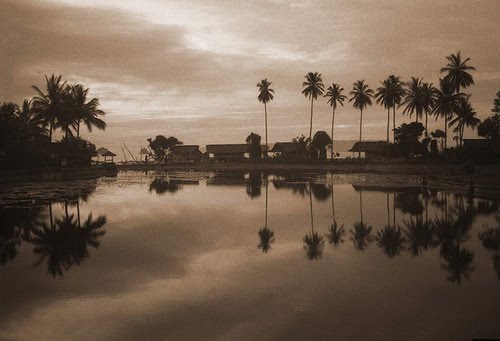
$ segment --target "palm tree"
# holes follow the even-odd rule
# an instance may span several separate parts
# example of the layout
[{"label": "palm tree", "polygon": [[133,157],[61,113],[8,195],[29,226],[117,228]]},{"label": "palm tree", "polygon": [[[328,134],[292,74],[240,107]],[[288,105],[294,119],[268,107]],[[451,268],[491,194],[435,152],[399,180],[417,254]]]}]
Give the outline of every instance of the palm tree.
[{"label": "palm tree", "polygon": [[446,67],[441,68],[440,73],[447,73],[445,79],[450,85],[456,94],[460,93],[460,87],[466,88],[474,83],[473,76],[467,71],[476,71],[476,67],[468,66],[467,64],[470,60],[470,58],[462,59],[460,50],[456,54],[452,54],[446,57],[448,63]]},{"label": "palm tree", "polygon": [[[328,102],[332,107],[333,112],[332,113],[332,118],[331,137],[333,141],[335,113],[336,108],[338,103],[342,106],[347,97],[342,94],[344,90],[339,84],[333,83],[328,87],[327,91],[324,97],[328,97]],[[333,143],[332,141],[331,152],[331,159],[333,159],[334,152],[333,147]]]},{"label": "palm tree", "polygon": [[89,89],[85,89],[81,84],[75,84],[75,85],[67,87],[68,97],[67,107],[73,115],[76,122],[76,130],[77,138],[80,138],[80,125],[82,121],[86,125],[89,132],[91,132],[93,126],[101,130],[105,130],[107,124],[99,117],[105,115],[105,112],[99,109],[99,101],[97,98],[93,98],[87,101],[87,97]]},{"label": "palm tree", "polygon": [[395,141],[395,134],[396,124],[395,120],[396,114],[396,106],[399,106],[404,97],[405,91],[404,87],[404,83],[401,81],[399,76],[391,75],[388,78],[389,83],[392,85],[393,105],[393,141]]},{"label": "palm tree", "polygon": [[311,99],[311,108],[310,125],[310,129],[309,140],[311,141],[312,137],[312,133],[313,111],[313,103],[317,98],[319,96],[323,95],[324,91],[324,86],[322,82],[322,76],[317,72],[309,72],[305,77],[306,80],[303,84],[304,89],[302,90],[302,94]]},{"label": "palm tree", "polygon": [[418,124],[419,118],[423,116],[423,104],[422,83],[422,79],[413,77],[411,79],[406,85],[405,95],[404,100],[400,103],[401,106],[405,105],[403,112],[403,114],[407,114],[411,117],[414,112],[416,117],[416,121]]},{"label": "palm tree", "polygon": [[466,126],[474,129],[479,125],[481,121],[476,116],[476,112],[472,107],[469,101],[469,96],[465,98],[461,98],[458,108],[456,112],[456,116],[449,122],[449,127],[456,125],[454,130],[458,133],[460,145],[463,145],[464,130]]},{"label": "palm tree", "polygon": [[32,108],[32,101],[25,99],[21,108],[18,108],[17,112],[17,116],[20,127],[21,134],[23,139],[37,139],[46,135],[46,131],[43,127],[43,120],[40,116],[35,114],[34,110]]},{"label": "palm tree", "polygon": [[263,103],[265,108],[265,130],[266,156],[267,158],[268,144],[268,140],[267,117],[267,103],[269,103],[274,97],[274,90],[270,87],[272,83],[267,80],[268,79],[264,79],[259,83],[257,85],[259,93],[258,98],[259,102]]},{"label": "palm tree", "polygon": [[[359,143],[362,139],[362,125],[363,109],[367,107],[367,105],[372,105],[371,97],[373,99],[373,90],[368,87],[368,84],[364,84],[364,80],[359,80],[353,84],[353,89],[350,93],[351,97],[348,102],[354,101],[353,107],[360,110],[360,132]],[[361,153],[360,151],[358,155],[360,157]]]},{"label": "palm tree", "polygon": [[382,105],[386,108],[388,113],[387,120],[387,145],[389,145],[390,117],[390,110],[394,105],[393,85],[389,78],[382,82],[382,86],[378,88],[375,94],[376,102]]},{"label": "palm tree", "polygon": [[42,118],[45,126],[49,126],[49,133],[50,143],[52,140],[52,133],[59,118],[62,117],[64,109],[63,106],[63,99],[64,89],[66,82],[62,83],[61,82],[62,75],[57,76],[53,75],[49,78],[45,75],[46,83],[46,89],[47,93],[42,92],[38,87],[33,85],[32,88],[37,92],[37,96],[33,97],[32,104],[34,112]]},{"label": "palm tree", "polygon": [[425,136],[428,136],[428,129],[427,131],[428,123],[428,115],[431,113],[436,101],[437,90],[433,85],[432,83],[422,83],[421,92],[422,92],[421,97],[422,101],[421,103],[423,112],[425,113]]},{"label": "palm tree", "polygon": [[435,104],[432,112],[437,116],[445,118],[445,150],[447,147],[447,133],[448,121],[454,113],[459,110],[459,105],[460,101],[465,95],[461,93],[453,93],[453,89],[450,83],[444,79],[440,79],[440,89],[436,91]]}]

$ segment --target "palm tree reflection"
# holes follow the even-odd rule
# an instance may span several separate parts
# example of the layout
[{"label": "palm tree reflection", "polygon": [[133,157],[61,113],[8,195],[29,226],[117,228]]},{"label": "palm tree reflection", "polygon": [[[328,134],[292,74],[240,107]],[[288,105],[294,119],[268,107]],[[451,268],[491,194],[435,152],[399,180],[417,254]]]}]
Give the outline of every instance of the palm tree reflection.
[{"label": "palm tree reflection", "polygon": [[331,245],[337,246],[343,243],[344,241],[343,236],[345,236],[346,231],[345,233],[344,225],[338,226],[338,225],[335,214],[334,195],[333,188],[333,184],[330,193],[331,193],[332,213],[332,223],[329,228],[328,241]]},{"label": "palm tree reflection", "polygon": [[390,258],[399,255],[402,245],[405,241],[405,239],[402,235],[400,228],[395,226],[391,226],[390,221],[390,215],[389,194],[387,191],[386,195],[387,217],[387,225],[381,230],[377,232],[376,239],[380,247],[384,250],[384,254]]},{"label": "palm tree reflection", "polygon": [[267,225],[268,223],[268,184],[267,177],[266,175],[265,184],[265,224],[263,228],[259,230],[258,234],[260,239],[260,243],[258,244],[258,248],[259,248],[263,251],[261,252],[267,253],[271,248],[271,244],[274,243],[274,232],[270,229],[269,229]]},{"label": "palm tree reflection", "polygon": [[311,228],[311,232],[304,236],[303,241],[305,243],[304,247],[306,250],[306,255],[309,260],[319,260],[322,255],[324,242],[322,236],[317,233],[314,229],[313,207],[312,204],[312,193],[311,182],[310,185],[309,196],[310,202],[310,206]]},{"label": "palm tree reflection", "polygon": [[411,216],[410,220],[404,220],[403,222],[405,226],[404,231],[405,238],[407,239],[409,244],[408,249],[412,254],[413,256],[417,256],[421,254],[423,250],[427,250],[433,246],[434,229],[431,223],[418,218],[414,219]]},{"label": "palm tree reflection", "polygon": [[371,235],[372,227],[367,224],[363,222],[362,198],[362,192],[360,189],[359,194],[360,216],[360,221],[354,223],[353,227],[350,231],[351,235],[351,239],[353,242],[355,247],[359,250],[363,251],[369,244],[373,239]]},{"label": "palm tree reflection", "polygon": [[54,277],[59,276],[63,276],[63,271],[69,270],[74,264],[78,265],[84,260],[90,256],[88,245],[97,248],[100,244],[99,238],[106,233],[102,228],[106,223],[106,216],[100,216],[96,219],[92,219],[92,214],[90,214],[85,222],[81,226],[78,222],[79,220],[72,214],[67,214],[61,219],[56,218],[54,222],[49,225],[45,224],[33,230],[34,236],[31,241],[34,245],[33,253],[39,256],[38,261],[33,265],[38,266],[47,258],[47,272]]},{"label": "palm tree reflection", "polygon": [[461,284],[462,278],[470,279],[470,274],[474,269],[472,263],[474,257],[474,253],[466,248],[461,248],[459,244],[447,249],[443,257],[447,264],[441,264],[441,268],[449,272],[447,279],[452,282],[456,282],[457,284]]},{"label": "palm tree reflection", "polygon": [[494,228],[486,226],[485,229],[478,234],[479,239],[482,241],[482,244],[485,248],[493,253],[492,257],[493,261],[494,269],[497,275],[498,279],[500,279],[500,226]]}]

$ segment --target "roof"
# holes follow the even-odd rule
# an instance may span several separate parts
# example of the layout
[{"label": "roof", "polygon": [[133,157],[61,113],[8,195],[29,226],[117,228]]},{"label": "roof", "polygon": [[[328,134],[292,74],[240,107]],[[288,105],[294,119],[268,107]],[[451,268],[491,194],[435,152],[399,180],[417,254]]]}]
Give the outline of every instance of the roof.
[{"label": "roof", "polygon": [[148,155],[149,153],[147,149],[145,148],[141,148],[140,151],[140,153],[138,154],[143,155]]},{"label": "roof", "polygon": [[98,155],[102,155],[108,151],[106,148],[102,147],[101,147],[97,149],[96,152]]},{"label": "roof", "polygon": [[102,154],[100,155],[105,156],[109,156],[113,157],[117,155],[112,152],[108,150]]},{"label": "roof", "polygon": [[242,154],[250,152],[250,144],[216,144],[212,145],[207,145],[206,147],[207,153],[220,154]]},{"label": "roof", "polygon": [[270,151],[273,152],[298,152],[302,149],[301,148],[300,144],[296,142],[277,142]]},{"label": "roof", "polygon": [[387,142],[383,141],[364,141],[362,142],[356,142],[353,146],[349,151],[350,152],[385,152],[387,147]]},{"label": "roof", "polygon": [[181,152],[179,151],[186,152],[198,152],[199,150],[199,145],[176,145],[171,148],[171,152]]}]

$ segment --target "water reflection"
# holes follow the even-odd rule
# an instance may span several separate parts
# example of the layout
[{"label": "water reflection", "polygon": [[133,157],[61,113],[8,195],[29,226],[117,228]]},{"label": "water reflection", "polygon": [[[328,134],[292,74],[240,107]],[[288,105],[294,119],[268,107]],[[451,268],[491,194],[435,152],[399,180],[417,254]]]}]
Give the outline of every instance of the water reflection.
[{"label": "water reflection", "polygon": [[[43,193],[33,195],[30,201],[34,205],[28,204],[23,201],[0,207],[0,264],[5,264],[14,260],[18,254],[18,248],[24,243],[33,246],[33,254],[37,256],[34,266],[40,266],[46,259],[47,273],[54,277],[61,276],[74,265],[78,265],[90,256],[89,247],[96,248],[100,246],[100,239],[105,233],[103,228],[107,221],[104,215],[98,217],[94,219],[91,212],[82,222],[80,208],[80,202],[87,201],[95,187],[95,180],[78,184],[78,190],[71,189],[66,197],[54,188],[54,193],[49,193],[48,198],[57,197],[58,201],[47,200]],[[55,216],[53,206],[64,205],[63,213]]]},{"label": "water reflection", "polygon": [[336,246],[338,246],[344,242],[343,236],[344,237],[346,233],[346,232],[343,224],[339,226],[339,225],[336,218],[335,211],[334,194],[333,185],[330,187],[332,187],[330,191],[331,198],[332,216],[332,223],[329,228],[328,237],[328,241],[331,245]]},{"label": "water reflection", "polygon": [[311,187],[309,191],[310,211],[311,231],[303,237],[303,242],[305,243],[304,247],[306,251],[306,255],[309,260],[317,260],[322,257],[324,241],[322,236],[318,232],[314,231],[314,218],[313,214],[312,193]]},{"label": "water reflection", "polygon": [[[496,273],[498,279],[500,279],[500,225],[495,228],[485,226],[483,231],[478,234],[479,239],[482,241],[482,245],[488,250],[492,253],[492,258],[494,270]],[[497,222],[500,222],[500,216],[496,216]]]},{"label": "water reflection", "polygon": [[[259,230],[258,234],[259,236],[260,242],[257,247],[263,251],[261,252],[267,253],[271,249],[271,245],[274,241],[274,233],[268,226],[268,182],[266,176],[265,183],[265,223],[263,228]],[[248,186],[247,188],[247,194],[248,192]],[[260,194],[260,189],[259,192]]]}]

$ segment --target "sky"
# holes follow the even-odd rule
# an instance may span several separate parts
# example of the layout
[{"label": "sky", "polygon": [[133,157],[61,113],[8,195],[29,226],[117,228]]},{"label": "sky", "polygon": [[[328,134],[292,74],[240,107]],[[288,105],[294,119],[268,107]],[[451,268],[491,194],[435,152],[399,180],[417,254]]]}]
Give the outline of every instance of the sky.
[{"label": "sky", "polygon": [[[467,90],[480,119],[489,116],[495,94],[500,90],[500,59],[498,55],[500,43],[500,0],[461,1],[341,0],[295,1],[273,0],[238,1],[212,0],[172,1],[162,0],[112,0],[108,1],[88,0],[0,0],[0,101],[21,101],[34,95],[31,85],[45,86],[44,75],[61,74],[68,83],[81,83],[90,89],[90,96],[99,98],[108,126],[106,132],[85,133],[85,138],[120,153],[120,144],[125,143],[134,152],[147,144],[146,138],[158,135],[175,136],[186,144],[242,143],[251,131],[264,136],[264,107],[257,99],[257,83],[265,77],[272,82],[276,97],[268,106],[269,142],[288,141],[309,131],[310,103],[301,93],[304,75],[309,72],[321,72],[325,86],[338,82],[349,93],[354,81],[363,79],[375,90],[389,74],[397,74],[407,81],[412,75],[436,84],[447,55],[460,51],[478,71],[473,73],[475,84]],[[348,102],[337,110],[334,139],[358,139],[359,113]],[[374,103],[363,115],[363,139],[376,140],[385,138],[386,111]],[[331,109],[323,97],[314,104],[313,131],[331,129]],[[444,123],[430,119],[430,129],[443,128]],[[398,112],[397,123],[410,121]]]}]

